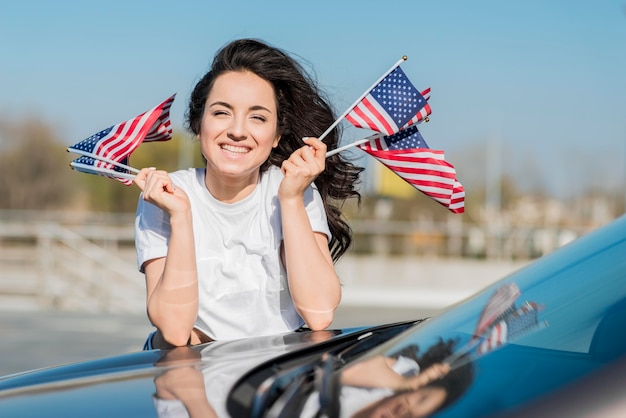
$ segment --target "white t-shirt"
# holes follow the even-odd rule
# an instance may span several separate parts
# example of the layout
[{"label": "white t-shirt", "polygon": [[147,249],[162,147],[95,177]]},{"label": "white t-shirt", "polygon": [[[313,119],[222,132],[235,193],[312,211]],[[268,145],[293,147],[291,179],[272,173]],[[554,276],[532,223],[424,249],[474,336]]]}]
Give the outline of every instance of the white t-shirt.
[{"label": "white t-shirt", "polygon": [[[277,194],[283,175],[278,167],[272,166],[260,176],[259,183],[251,195],[241,201],[231,204],[220,202],[211,195],[204,183],[205,169],[191,169],[178,171],[170,174],[174,184],[186,192],[191,203],[199,286],[199,310],[195,327],[210,337],[217,340],[276,334],[291,331],[302,326],[304,322],[295,309],[288,287],[286,274],[280,258],[280,248],[283,238],[280,206]],[[155,206],[146,202],[140,196],[135,221],[135,239],[139,269],[148,260],[166,256],[170,230],[169,218],[167,214]],[[322,200],[315,186],[311,185],[304,193],[304,202],[313,231],[324,233],[330,239],[330,233]]]}]

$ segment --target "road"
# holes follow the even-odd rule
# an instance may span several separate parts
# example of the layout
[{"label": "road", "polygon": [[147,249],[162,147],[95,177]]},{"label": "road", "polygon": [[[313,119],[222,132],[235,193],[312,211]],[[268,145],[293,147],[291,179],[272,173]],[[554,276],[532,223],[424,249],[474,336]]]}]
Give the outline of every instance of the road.
[{"label": "road", "polygon": [[[146,336],[152,328],[144,315],[128,314],[121,315],[55,311],[22,311],[0,310],[0,376],[28,370],[118,355],[141,350]],[[410,319],[417,319],[431,316],[437,311],[430,309],[401,309],[346,306],[339,306],[332,328],[379,324]]]}]

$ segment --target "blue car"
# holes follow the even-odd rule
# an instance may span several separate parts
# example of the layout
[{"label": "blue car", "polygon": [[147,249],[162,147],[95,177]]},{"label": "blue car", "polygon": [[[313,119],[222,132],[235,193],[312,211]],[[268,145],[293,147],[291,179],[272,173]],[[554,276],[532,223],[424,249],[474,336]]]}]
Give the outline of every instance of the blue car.
[{"label": "blue car", "polygon": [[313,332],[305,329],[282,335],[216,342],[195,346],[142,352],[16,374],[0,378],[0,417],[309,417],[446,417],[591,416],[625,404],[626,334],[621,330],[626,322],[626,215],[530,264],[432,318],[410,318],[400,323]]}]

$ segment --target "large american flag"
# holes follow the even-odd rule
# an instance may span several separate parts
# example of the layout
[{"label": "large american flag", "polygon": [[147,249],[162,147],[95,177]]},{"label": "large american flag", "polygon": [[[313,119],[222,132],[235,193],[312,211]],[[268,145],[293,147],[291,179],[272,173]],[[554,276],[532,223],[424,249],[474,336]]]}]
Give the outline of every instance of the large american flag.
[{"label": "large american flag", "polygon": [[[75,169],[90,174],[98,174],[117,179],[127,185],[132,184],[130,173],[124,166],[128,164],[130,155],[143,142],[166,141],[172,139],[172,130],[170,118],[170,108],[176,96],[172,95],[160,104],[134,118],[103,130],[72,146],[68,147],[68,151],[82,155],[69,164]],[[116,171],[126,175],[116,176]]]},{"label": "large american flag", "polygon": [[346,115],[346,119],[356,127],[369,129],[389,135],[396,133],[404,126],[427,105],[426,99],[413,85],[400,67],[397,67],[381,81]]},{"label": "large american flag", "polygon": [[440,203],[454,213],[464,213],[464,191],[463,187],[456,177],[456,169],[446,161],[443,151],[430,149],[416,126],[412,126],[390,136],[373,135],[370,141],[359,145],[361,149],[374,157],[418,190]]}]

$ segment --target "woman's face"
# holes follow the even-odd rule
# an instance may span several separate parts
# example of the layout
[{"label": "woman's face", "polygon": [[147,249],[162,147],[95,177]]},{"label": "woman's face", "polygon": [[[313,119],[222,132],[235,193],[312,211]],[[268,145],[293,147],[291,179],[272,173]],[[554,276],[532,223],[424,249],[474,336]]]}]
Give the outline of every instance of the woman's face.
[{"label": "woman's face", "polygon": [[447,393],[443,388],[437,387],[425,387],[418,390],[404,393],[387,399],[378,404],[376,408],[371,411],[370,417],[381,418],[411,418],[426,417],[430,415],[440,407],[446,399]]},{"label": "woman's face", "polygon": [[216,175],[242,179],[249,177],[250,181],[256,182],[260,167],[267,159],[273,147],[277,146],[280,136],[277,131],[277,106],[273,87],[269,82],[250,72],[227,72],[217,77],[207,97],[199,135],[202,152],[207,161],[207,169]]}]

